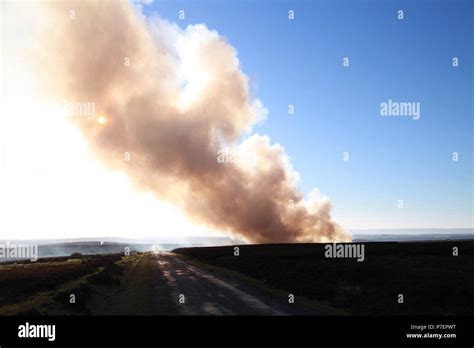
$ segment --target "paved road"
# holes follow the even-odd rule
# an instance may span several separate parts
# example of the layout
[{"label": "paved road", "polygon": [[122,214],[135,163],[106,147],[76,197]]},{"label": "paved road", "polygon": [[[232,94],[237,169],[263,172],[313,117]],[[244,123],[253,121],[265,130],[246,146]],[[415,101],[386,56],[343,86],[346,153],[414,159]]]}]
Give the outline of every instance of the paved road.
[{"label": "paved road", "polygon": [[297,304],[289,304],[287,295],[276,295],[267,291],[245,284],[241,281],[223,272],[214,271],[199,265],[179,255],[167,252],[161,252],[154,255],[153,260],[155,267],[156,283],[155,287],[157,296],[156,303],[159,314],[166,315],[182,314],[187,315],[299,315],[318,314],[313,310],[308,310]]}]

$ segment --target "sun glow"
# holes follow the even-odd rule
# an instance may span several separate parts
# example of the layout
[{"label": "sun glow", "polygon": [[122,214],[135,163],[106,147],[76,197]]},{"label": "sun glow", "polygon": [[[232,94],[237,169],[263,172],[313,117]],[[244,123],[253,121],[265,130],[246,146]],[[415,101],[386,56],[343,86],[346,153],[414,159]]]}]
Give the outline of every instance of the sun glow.
[{"label": "sun glow", "polygon": [[[65,101],[47,102],[35,96],[39,95],[32,79],[23,66],[10,62],[12,67],[8,72],[8,81],[0,100],[0,238],[11,239],[29,239],[90,237],[163,238],[168,239],[215,235],[206,228],[192,223],[177,209],[156,199],[151,193],[135,191],[125,174],[109,171],[95,159],[89,151],[78,128],[71,121],[73,116],[68,112]],[[106,116],[102,115],[95,120],[102,125],[107,123]]]},{"label": "sun glow", "polygon": [[89,153],[80,133],[69,120],[67,113],[58,105],[49,105],[27,97],[11,96],[2,101],[2,115],[9,115],[2,118],[0,138],[0,209],[2,217],[0,221],[1,238],[55,238],[112,236],[117,237],[144,237],[171,238],[210,234],[205,227],[195,225],[188,221],[181,212],[167,204],[160,202],[151,193],[140,193],[135,191],[124,174],[111,172],[106,169]]},{"label": "sun glow", "polygon": [[106,117],[102,116],[100,116],[97,118],[97,122],[102,125],[104,125],[107,121]]}]

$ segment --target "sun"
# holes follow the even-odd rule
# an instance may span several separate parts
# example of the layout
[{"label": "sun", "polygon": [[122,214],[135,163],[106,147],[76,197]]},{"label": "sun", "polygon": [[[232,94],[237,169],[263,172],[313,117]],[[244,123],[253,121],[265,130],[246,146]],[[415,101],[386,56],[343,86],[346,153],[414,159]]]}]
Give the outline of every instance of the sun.
[{"label": "sun", "polygon": [[103,116],[99,116],[97,119],[97,122],[102,125],[106,123],[107,119]]}]

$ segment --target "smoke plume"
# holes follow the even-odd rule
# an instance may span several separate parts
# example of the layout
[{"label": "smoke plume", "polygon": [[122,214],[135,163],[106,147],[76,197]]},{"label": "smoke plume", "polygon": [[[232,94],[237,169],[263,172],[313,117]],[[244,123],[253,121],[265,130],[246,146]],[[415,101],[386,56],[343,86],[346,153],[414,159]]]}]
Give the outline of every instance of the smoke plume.
[{"label": "smoke plume", "polygon": [[266,118],[267,112],[261,102],[250,95],[248,78],[241,72],[236,50],[219,34],[203,25],[192,25],[183,30],[157,16],[145,18],[137,7],[122,1],[93,1],[59,2],[41,3],[44,18],[34,53],[36,70],[47,94],[58,101],[95,102],[96,117],[71,117],[96,155],[111,169],[126,173],[138,189],[153,192],[160,199],[170,202],[184,211],[195,221],[255,243],[280,242],[315,242],[348,241],[351,237],[330,219],[331,203],[316,190],[305,200],[298,188],[298,175],[292,168],[282,146],[271,143],[268,136],[251,133],[252,127]]}]

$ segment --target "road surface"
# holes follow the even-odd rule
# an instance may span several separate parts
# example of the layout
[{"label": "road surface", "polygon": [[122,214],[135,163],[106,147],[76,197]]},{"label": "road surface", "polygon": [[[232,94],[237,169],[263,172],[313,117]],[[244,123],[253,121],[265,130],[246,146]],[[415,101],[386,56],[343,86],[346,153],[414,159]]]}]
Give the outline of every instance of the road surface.
[{"label": "road surface", "polygon": [[292,304],[288,303],[288,294],[276,295],[268,291],[250,285],[226,273],[208,269],[193,262],[180,255],[168,252],[155,253],[153,258],[155,277],[156,302],[157,314],[164,315],[301,315],[318,314],[313,310],[309,310],[296,303]]}]

